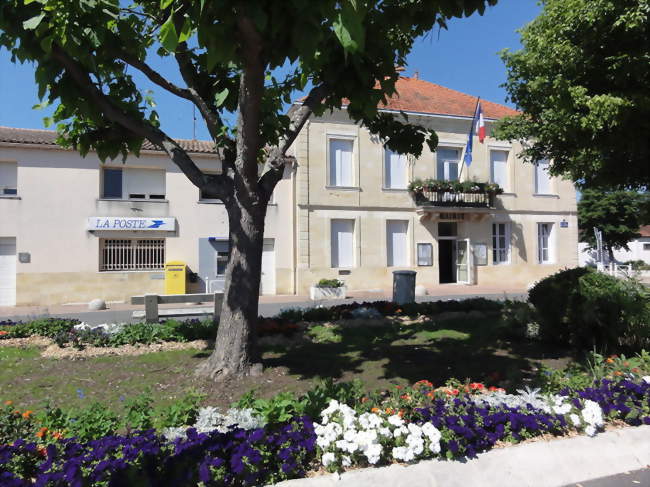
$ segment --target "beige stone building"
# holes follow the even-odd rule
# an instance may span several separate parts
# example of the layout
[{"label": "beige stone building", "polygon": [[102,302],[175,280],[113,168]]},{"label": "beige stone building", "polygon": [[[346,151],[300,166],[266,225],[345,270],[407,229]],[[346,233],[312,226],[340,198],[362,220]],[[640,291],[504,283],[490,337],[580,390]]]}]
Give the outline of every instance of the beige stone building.
[{"label": "beige stone building", "polygon": [[[563,267],[577,265],[577,226],[576,193],[572,182],[548,176],[546,162],[536,166],[518,161],[519,145],[496,140],[489,134],[495,120],[515,112],[507,107],[485,101],[481,101],[488,134],[482,144],[474,137],[473,161],[469,167],[462,162],[477,99],[415,78],[400,78],[397,85],[398,93],[383,110],[396,113],[403,112],[413,121],[436,130],[439,137],[439,148],[433,153],[425,146],[418,159],[391,153],[365,129],[351,122],[343,106],[341,110],[309,120],[293,147],[299,164],[296,176],[296,289],[301,295],[322,278],[340,278],[352,290],[391,289],[393,270],[406,269],[417,271],[417,283],[434,291],[438,285],[474,284],[503,289],[523,287]],[[407,189],[410,181],[427,179],[496,182],[504,189],[501,195],[474,194],[428,191],[415,195]]]},{"label": "beige stone building", "polygon": [[[323,278],[340,278],[352,290],[390,290],[394,269],[417,270],[417,284],[427,287],[432,294],[439,285],[476,285],[504,289],[522,287],[563,267],[577,265],[576,193],[571,182],[548,176],[545,163],[535,166],[517,160],[521,146],[496,140],[489,135],[494,121],[515,111],[483,100],[488,135],[482,144],[475,136],[472,165],[461,163],[477,99],[412,77],[399,79],[398,93],[383,110],[406,113],[409,119],[436,130],[440,143],[435,153],[425,147],[417,159],[387,152],[381,141],[350,121],[344,107],[336,112],[309,119],[292,148],[298,162],[278,185],[267,213],[261,294],[308,294],[309,287]],[[219,201],[202,198],[198,191],[163,153],[146,144],[140,156],[103,164],[93,153],[82,159],[76,152],[56,146],[54,132],[0,127],[0,306],[86,302],[96,297],[123,302],[133,295],[164,291],[163,264],[177,260],[188,264],[187,292],[215,291],[223,287],[225,266],[228,258],[228,226],[225,208]],[[430,186],[417,193],[408,191],[410,182],[421,179],[497,182],[505,191],[499,195],[435,191]],[[210,141],[180,141],[203,171],[221,171]]]}]

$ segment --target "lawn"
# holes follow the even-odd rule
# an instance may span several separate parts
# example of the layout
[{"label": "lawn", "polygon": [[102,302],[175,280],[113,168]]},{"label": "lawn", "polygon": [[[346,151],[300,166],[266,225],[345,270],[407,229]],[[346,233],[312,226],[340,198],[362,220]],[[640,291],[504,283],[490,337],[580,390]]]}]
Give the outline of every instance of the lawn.
[{"label": "lawn", "polygon": [[194,369],[208,354],[194,350],[160,352],[137,356],[116,356],[89,358],[81,360],[58,360],[41,358],[37,348],[20,349],[0,346],[0,400],[13,400],[19,407],[36,409],[46,401],[62,406],[73,406],[97,399],[117,408],[121,398],[134,396],[148,389],[158,404],[169,402],[190,390],[196,390],[206,394],[205,404],[227,406],[253,387],[264,398],[281,391],[304,391],[310,388],[314,380],[326,377],[342,380],[362,379],[367,389],[383,388],[393,384],[404,384],[427,379],[438,385],[450,378],[469,379],[506,387],[519,386],[531,379],[541,364],[553,367],[564,367],[571,359],[566,351],[532,341],[504,338],[503,325],[497,316],[475,314],[456,317],[425,319],[406,325],[397,320],[377,326],[343,326],[318,324],[311,327],[308,333],[311,339],[289,346],[283,344],[263,347],[264,375],[216,385],[193,375]]}]

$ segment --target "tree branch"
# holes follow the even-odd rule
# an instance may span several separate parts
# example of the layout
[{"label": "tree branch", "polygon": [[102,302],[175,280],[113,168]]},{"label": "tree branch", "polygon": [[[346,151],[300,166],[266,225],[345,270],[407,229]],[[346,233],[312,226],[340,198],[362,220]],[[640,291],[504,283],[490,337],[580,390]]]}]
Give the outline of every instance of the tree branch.
[{"label": "tree branch", "polygon": [[122,126],[133,133],[148,140],[166,152],[171,159],[175,163],[194,185],[208,194],[223,199],[229,198],[232,191],[232,180],[224,175],[212,176],[208,177],[200,170],[182,147],[178,143],[156,127],[147,122],[128,115],[117,107],[113,103],[92,81],[86,69],[71,57],[58,44],[53,44],[51,52],[53,58],[61,64],[80,89],[102,112],[109,120]]},{"label": "tree branch", "polygon": [[169,81],[156,71],[152,69],[149,65],[133,56],[126,53],[121,52],[116,54],[116,57],[129,65],[142,72],[150,80],[157,85],[175,95],[188,100],[192,100],[190,90],[179,87]]}]

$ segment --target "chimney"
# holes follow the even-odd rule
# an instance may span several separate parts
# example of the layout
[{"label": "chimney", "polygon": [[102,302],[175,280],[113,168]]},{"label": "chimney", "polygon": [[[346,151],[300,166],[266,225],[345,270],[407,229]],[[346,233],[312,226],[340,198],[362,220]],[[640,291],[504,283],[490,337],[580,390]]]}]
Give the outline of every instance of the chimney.
[{"label": "chimney", "polygon": [[418,80],[419,78],[419,71],[415,71],[413,77],[414,79]]}]

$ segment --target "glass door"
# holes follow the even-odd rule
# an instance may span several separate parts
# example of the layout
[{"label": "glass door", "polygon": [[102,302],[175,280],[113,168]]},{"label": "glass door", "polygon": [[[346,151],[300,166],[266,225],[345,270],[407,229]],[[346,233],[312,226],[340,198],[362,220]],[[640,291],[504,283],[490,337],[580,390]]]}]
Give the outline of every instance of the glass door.
[{"label": "glass door", "polygon": [[470,256],[470,243],[469,239],[456,240],[456,272],[457,282],[460,283],[470,284],[471,274],[471,270],[470,266],[471,261]]}]

